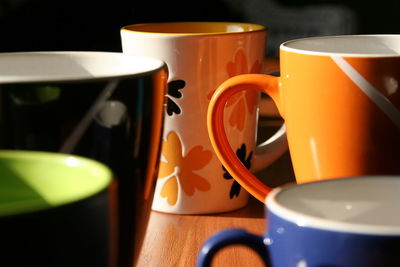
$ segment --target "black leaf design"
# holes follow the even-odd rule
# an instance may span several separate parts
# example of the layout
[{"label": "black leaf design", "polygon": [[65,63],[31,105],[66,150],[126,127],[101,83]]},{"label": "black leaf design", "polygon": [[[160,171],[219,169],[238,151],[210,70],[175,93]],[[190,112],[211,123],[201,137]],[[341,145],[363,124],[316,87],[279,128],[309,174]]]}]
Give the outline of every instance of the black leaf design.
[{"label": "black leaf design", "polygon": [[[246,145],[242,144],[240,148],[236,151],[236,155],[247,169],[250,169],[251,165],[251,161],[253,152],[251,151],[247,157],[246,159]],[[235,196],[238,197],[240,193],[241,189],[241,188],[240,184],[236,181],[234,179],[230,192],[230,199],[234,198]],[[233,179],[233,178],[225,168],[223,165],[222,167],[224,171],[223,178],[227,180]]]},{"label": "black leaf design", "polygon": [[174,112],[175,114],[179,114],[181,113],[181,109],[179,107],[174,101],[169,98],[168,97],[167,104],[167,114],[170,116],[172,116]]},{"label": "black leaf design", "polygon": [[233,199],[234,197],[238,197],[240,193],[241,189],[241,187],[239,183],[235,181],[234,181],[231,187],[230,194],[230,199]]},{"label": "black leaf design", "polygon": [[182,93],[178,90],[180,90],[185,87],[186,83],[184,80],[176,80],[168,83],[168,94],[176,98],[180,98],[182,97]]},{"label": "black leaf design", "polygon": [[183,89],[187,83],[183,80],[176,80],[168,83],[168,94],[167,109],[167,113],[170,117],[171,116],[175,113],[176,114],[181,114],[181,109],[177,103],[175,103],[174,98],[182,98],[182,94],[179,90]]}]

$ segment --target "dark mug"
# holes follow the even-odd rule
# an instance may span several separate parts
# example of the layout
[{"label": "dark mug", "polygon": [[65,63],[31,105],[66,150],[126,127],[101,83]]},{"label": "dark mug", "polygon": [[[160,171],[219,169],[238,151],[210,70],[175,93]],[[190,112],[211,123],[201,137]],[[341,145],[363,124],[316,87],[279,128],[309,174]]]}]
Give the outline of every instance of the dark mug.
[{"label": "dark mug", "polygon": [[129,119],[127,115],[127,108],[121,101],[110,100],[105,102],[94,117],[92,124],[93,139],[91,153],[90,157],[105,163],[114,168],[118,168],[118,165],[123,164],[123,159],[127,157],[129,150],[127,146],[129,142],[129,138],[128,134],[130,129]]},{"label": "dark mug", "polygon": [[9,150],[0,150],[0,249],[0,266],[105,266],[112,266],[116,253],[115,231],[116,222],[111,215],[115,212],[116,192],[112,182],[112,173],[108,167],[96,161],[76,156],[56,153]]},{"label": "dark mug", "polygon": [[[31,52],[27,53],[0,53],[0,137],[0,149],[32,150],[67,153],[97,159],[111,168],[117,184],[118,194],[118,266],[132,266],[137,258],[144,235],[151,207],[160,151],[167,77],[167,67],[161,60],[145,57],[125,55],[121,53],[103,52]],[[111,129],[112,134],[105,134],[100,132],[101,138],[94,138],[99,116],[106,103],[117,102],[125,107],[124,124]],[[108,143],[112,145],[112,149],[99,151],[95,149]]]}]

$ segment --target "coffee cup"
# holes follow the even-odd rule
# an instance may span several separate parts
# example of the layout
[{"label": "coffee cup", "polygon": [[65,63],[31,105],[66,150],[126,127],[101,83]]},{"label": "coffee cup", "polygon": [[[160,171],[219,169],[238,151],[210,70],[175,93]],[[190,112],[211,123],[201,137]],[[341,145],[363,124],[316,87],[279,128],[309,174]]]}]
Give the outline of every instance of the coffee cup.
[{"label": "coffee cup", "polygon": [[[264,59],[267,28],[261,25],[246,23],[224,22],[175,22],[173,23],[155,23],[128,25],[122,28],[121,35],[123,53],[159,58],[166,62],[169,70],[167,104],[163,136],[162,153],[153,205],[153,210],[171,213],[186,214],[198,214],[224,212],[241,208],[247,204],[248,194],[227,172],[214,153],[207,132],[206,117],[208,104],[215,88],[227,78],[246,73],[261,73]],[[233,147],[247,167],[253,170],[265,168],[287,150],[285,131],[281,131],[269,142],[277,149],[268,149],[270,145],[261,145],[256,149],[256,138],[257,120],[260,96],[258,92],[248,91],[236,95],[228,104],[226,115],[227,121],[225,125]]]},{"label": "coffee cup", "polygon": [[247,190],[262,202],[271,189],[262,183],[242,165],[229,144],[229,137],[225,132],[223,125],[223,112],[225,104],[232,96],[243,90],[243,84],[250,91],[260,91],[271,96],[285,122],[290,153],[296,181],[302,183],[325,179],[353,176],[376,175],[393,175],[400,174],[400,93],[398,89],[400,58],[399,53],[400,35],[346,35],[308,38],[288,41],[280,45],[280,77],[256,74],[241,75],[229,79],[220,85],[210,102],[208,113],[208,123],[210,139],[218,157],[231,175]]},{"label": "coffee cup", "polygon": [[116,252],[116,218],[112,216],[115,212],[116,193],[111,170],[103,164],[93,160],[77,156],[57,153],[29,151],[7,150],[0,150],[0,233],[1,237],[0,248],[0,266],[8,267],[15,266],[115,266]]},{"label": "coffee cup", "polygon": [[202,247],[198,258],[197,267],[211,266],[212,260],[215,254],[222,249],[231,245],[244,245],[255,251],[267,266],[275,267],[321,266],[382,267],[397,266],[400,259],[400,222],[398,212],[400,181],[399,176],[368,176],[364,177],[350,177],[346,179],[335,179],[278,187],[269,193],[265,202],[267,230],[263,237],[241,229],[230,229],[222,231],[209,238]]},{"label": "coffee cup", "polygon": [[[1,89],[0,108],[0,148],[9,149],[56,152],[92,158],[102,162],[110,168],[117,183],[118,223],[118,266],[132,266],[137,258],[145,232],[151,208],[159,162],[167,77],[167,67],[161,60],[112,52],[55,52],[34,52],[0,53],[0,85]],[[100,266],[95,264],[89,264],[85,266]]]}]

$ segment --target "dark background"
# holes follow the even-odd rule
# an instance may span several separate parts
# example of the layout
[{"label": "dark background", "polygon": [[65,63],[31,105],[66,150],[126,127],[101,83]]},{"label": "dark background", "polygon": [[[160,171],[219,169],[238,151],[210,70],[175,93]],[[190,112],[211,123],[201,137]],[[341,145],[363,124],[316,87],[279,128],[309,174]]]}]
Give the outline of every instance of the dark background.
[{"label": "dark background", "polygon": [[[150,0],[130,0],[126,1],[116,0],[111,1],[73,0],[0,0],[0,52],[13,51],[77,50],[114,51],[121,51],[119,29],[125,25],[146,22],[177,21],[240,21],[270,24],[267,13],[264,21],[261,13],[257,19],[243,13],[242,8],[238,7],[239,0],[212,0],[192,1],[162,0],[158,1]],[[382,0],[378,1],[358,0],[249,0],[255,6],[263,4],[267,9],[271,2],[283,9],[300,10],[324,6],[339,6],[347,8],[351,11],[356,22],[350,31],[342,33],[400,33],[400,0]],[[275,12],[275,21],[270,28],[271,33],[278,24],[279,13]],[[322,26],[330,20],[329,16],[316,20]],[[278,41],[292,38],[294,34],[281,37]],[[318,35],[318,33],[306,32],[301,36]],[[246,4],[246,0],[240,0],[241,5]],[[296,19],[292,24],[296,24]],[[260,12],[264,12],[261,8]]]}]

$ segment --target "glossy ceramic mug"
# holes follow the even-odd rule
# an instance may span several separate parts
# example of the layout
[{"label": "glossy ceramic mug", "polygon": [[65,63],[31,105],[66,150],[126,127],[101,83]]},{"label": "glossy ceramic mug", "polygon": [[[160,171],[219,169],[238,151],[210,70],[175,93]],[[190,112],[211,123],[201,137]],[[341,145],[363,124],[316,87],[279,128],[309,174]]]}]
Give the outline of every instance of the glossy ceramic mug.
[{"label": "glossy ceramic mug", "polygon": [[229,79],[218,88],[210,103],[208,117],[209,134],[217,155],[231,175],[252,194],[262,201],[271,189],[265,186],[242,165],[230,147],[223,125],[223,112],[225,104],[231,96],[242,90],[244,83],[247,90],[261,91],[272,97],[285,121],[289,148],[297,182],[301,183],[324,179],[375,174],[400,174],[400,93],[398,89],[400,78],[400,57],[399,53],[400,35],[350,35],[346,36],[318,37],[295,40],[283,43],[280,48],[280,59],[281,77],[275,77],[264,75],[242,75]]},{"label": "glossy ceramic mug", "polygon": [[0,247],[0,266],[6,267],[21,266],[99,266],[109,267],[115,266],[116,252],[116,222],[112,216],[115,212],[116,194],[116,188],[112,182],[112,171],[103,164],[89,159],[71,155],[56,153],[30,151],[0,150],[0,234],[1,238]]},{"label": "glossy ceramic mug", "polygon": [[161,60],[108,52],[31,52],[27,53],[0,53],[0,85],[1,89],[0,108],[0,149],[12,149],[60,152],[88,157],[101,161],[111,168],[117,181],[118,195],[118,226],[119,232],[118,266],[132,266],[139,252],[151,209],[159,161],[167,80],[167,67]]},{"label": "glossy ceramic mug", "polygon": [[[263,63],[267,30],[264,26],[244,23],[206,22],[182,22],[180,23],[162,23],[130,25],[122,28],[121,33],[123,52],[127,54],[142,55],[161,59],[167,63],[169,71],[167,105],[164,128],[161,163],[153,205],[154,210],[172,213],[189,214],[222,212],[237,209],[247,204],[248,195],[224,168],[214,153],[208,136],[206,122],[207,108],[213,92],[222,81],[239,74],[261,72]],[[259,93],[249,91],[236,95],[228,104],[226,115],[227,122],[225,125],[230,137],[230,143],[247,168],[260,169],[267,166],[287,150],[285,134],[275,136],[276,141],[272,144],[280,149],[255,149]]]},{"label": "glossy ceramic mug", "polygon": [[216,234],[206,241],[201,250],[198,259],[198,267],[211,266],[213,256],[224,247],[231,245],[243,245],[251,248],[261,257],[266,265],[270,267],[298,267],[325,266],[356,267],[381,267],[398,266],[400,259],[400,231],[399,202],[400,178],[395,176],[371,176],[362,178],[334,179],[281,187],[273,190],[268,196],[265,203],[266,207],[267,231],[264,236],[258,236],[241,229],[229,229]]}]

